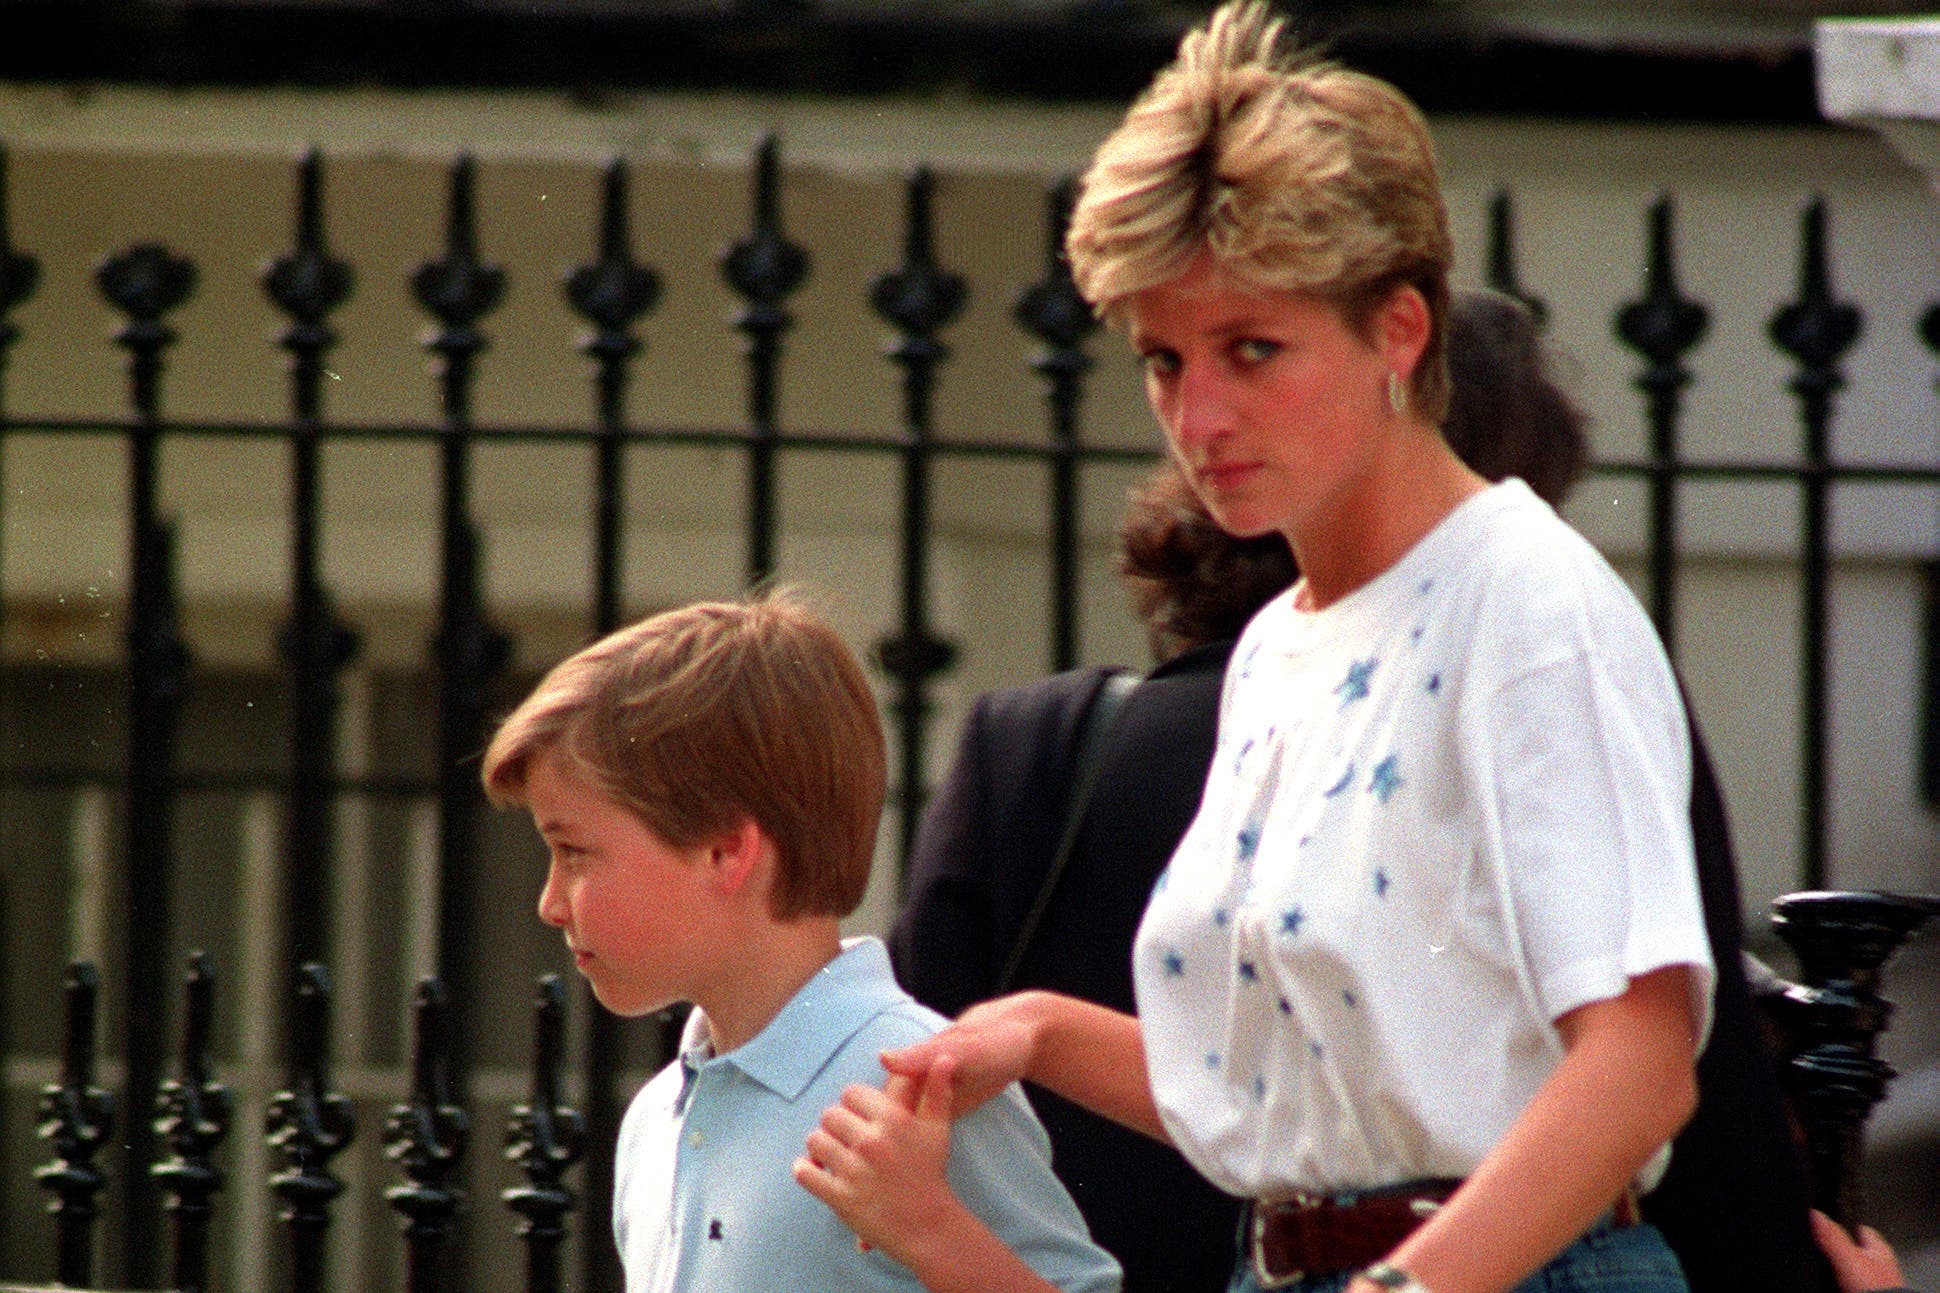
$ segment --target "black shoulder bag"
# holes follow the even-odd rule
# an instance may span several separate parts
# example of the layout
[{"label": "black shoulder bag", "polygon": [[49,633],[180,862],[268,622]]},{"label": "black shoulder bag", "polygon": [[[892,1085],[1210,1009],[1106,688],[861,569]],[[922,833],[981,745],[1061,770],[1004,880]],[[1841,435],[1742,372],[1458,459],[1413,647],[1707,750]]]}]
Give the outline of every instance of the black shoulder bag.
[{"label": "black shoulder bag", "polygon": [[1072,781],[1064,809],[1060,838],[1032,907],[1026,916],[994,988],[993,996],[1009,992],[1071,855],[1102,765],[1109,737],[1122,708],[1141,679],[1136,673],[1119,672],[1108,675],[1089,707],[1074,755]]}]

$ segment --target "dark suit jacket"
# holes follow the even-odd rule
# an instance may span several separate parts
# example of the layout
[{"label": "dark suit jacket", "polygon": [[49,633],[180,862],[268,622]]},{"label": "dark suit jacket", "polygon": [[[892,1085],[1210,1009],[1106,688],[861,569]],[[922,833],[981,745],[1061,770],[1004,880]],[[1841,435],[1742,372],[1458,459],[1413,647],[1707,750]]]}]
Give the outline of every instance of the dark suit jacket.
[{"label": "dark suit jacket", "polygon": [[[995,993],[997,976],[1040,887],[1058,839],[1083,718],[1107,671],[1086,668],[982,696],[972,709],[953,769],[929,807],[916,841],[905,906],[889,940],[899,976],[917,998],[951,1016]],[[1680,1256],[1694,1293],[1827,1293],[1834,1287],[1809,1233],[1803,1162],[1792,1144],[1776,1079],[1742,969],[1740,900],[1724,805],[1708,753],[1694,725],[1693,819],[1700,883],[1718,976],[1713,1034],[1698,1067],[1699,1110],[1676,1142],[1671,1169],[1644,1207]],[[1197,808],[1215,741],[1218,694],[1231,642],[1203,646],[1157,669],[1131,694],[1114,728],[1074,853],[1013,986],[1049,988],[1132,1012],[1130,947],[1148,892]],[[1055,1164],[1098,1238],[1127,1268],[1127,1292],[1221,1289],[1232,1267],[1237,1203],[1206,1184],[1173,1152],[1042,1092],[1033,1095],[1053,1140]]]},{"label": "dark suit jacket", "polygon": [[1717,975],[1712,1035],[1697,1065],[1698,1110],[1674,1143],[1672,1162],[1664,1180],[1643,1202],[1644,1215],[1663,1232],[1680,1259],[1694,1293],[1734,1293],[1738,1290],[1788,1290],[1794,1293],[1833,1293],[1837,1284],[1809,1229],[1810,1197],[1803,1154],[1793,1141],[1776,1069],[1743,968],[1742,906],[1728,818],[1708,748],[1692,717],[1693,777],[1691,813],[1699,884]]},{"label": "dark suit jacket", "polygon": [[[931,801],[916,840],[904,909],[888,941],[900,980],[918,999],[950,1016],[989,997],[1055,853],[1084,717],[1107,673],[1087,668],[983,696],[972,707],[952,770]],[[1218,695],[1228,645],[1189,653],[1153,672],[1126,700],[1104,756],[1083,831],[1013,986],[1049,988],[1133,1013],[1131,944],[1150,889],[1197,808],[1214,742]],[[1125,1293],[1217,1293],[1232,1273],[1239,1203],[1207,1183],[1174,1150],[1039,1090],[1031,1097],[1051,1136],[1056,1170],[1084,1214],[1096,1240],[1117,1257],[1126,1270]]]}]

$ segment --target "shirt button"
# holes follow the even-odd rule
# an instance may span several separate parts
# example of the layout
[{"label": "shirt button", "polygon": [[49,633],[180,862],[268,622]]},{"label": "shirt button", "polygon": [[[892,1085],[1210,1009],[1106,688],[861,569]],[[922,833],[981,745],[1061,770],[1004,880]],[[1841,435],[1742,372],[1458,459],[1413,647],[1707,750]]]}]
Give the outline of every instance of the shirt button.
[{"label": "shirt button", "polygon": [[690,1145],[697,1148],[703,1144],[703,1134],[699,1131],[695,1131],[690,1136]]}]

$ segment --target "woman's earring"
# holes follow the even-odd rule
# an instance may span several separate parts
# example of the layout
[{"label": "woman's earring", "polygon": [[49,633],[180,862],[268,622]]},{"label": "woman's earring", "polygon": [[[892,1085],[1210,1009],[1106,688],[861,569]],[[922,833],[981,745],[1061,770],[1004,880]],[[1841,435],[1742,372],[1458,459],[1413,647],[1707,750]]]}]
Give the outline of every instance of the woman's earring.
[{"label": "woman's earring", "polygon": [[1387,398],[1392,412],[1397,415],[1403,415],[1407,410],[1408,404],[1407,391],[1398,372],[1390,370],[1387,380]]}]

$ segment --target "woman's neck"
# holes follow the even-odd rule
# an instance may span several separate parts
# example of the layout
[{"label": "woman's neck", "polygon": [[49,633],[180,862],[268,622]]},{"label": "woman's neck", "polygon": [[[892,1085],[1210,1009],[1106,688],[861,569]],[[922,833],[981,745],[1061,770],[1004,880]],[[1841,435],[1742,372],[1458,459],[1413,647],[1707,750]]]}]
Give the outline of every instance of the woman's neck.
[{"label": "woman's neck", "polygon": [[1463,502],[1488,487],[1488,482],[1471,470],[1448,446],[1438,433],[1424,428],[1403,438],[1353,494],[1301,533],[1287,533],[1302,575],[1293,595],[1296,607],[1304,611],[1321,611],[1364,586],[1389,569]]}]

